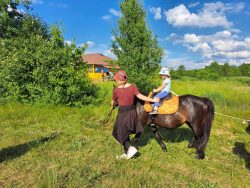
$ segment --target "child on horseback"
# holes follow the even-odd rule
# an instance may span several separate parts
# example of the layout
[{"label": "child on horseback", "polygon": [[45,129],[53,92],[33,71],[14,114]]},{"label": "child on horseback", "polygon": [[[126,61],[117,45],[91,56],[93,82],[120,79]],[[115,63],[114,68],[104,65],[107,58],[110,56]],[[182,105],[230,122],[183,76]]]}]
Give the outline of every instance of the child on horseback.
[{"label": "child on horseback", "polygon": [[156,99],[153,99],[145,96],[140,93],[137,88],[136,85],[128,83],[128,78],[125,71],[120,70],[116,73],[114,77],[118,86],[114,88],[112,98],[111,104],[111,108],[114,108],[116,103],[119,105],[118,114],[115,121],[114,128],[112,134],[115,139],[124,147],[125,152],[121,155],[116,157],[118,159],[124,158],[129,159],[133,157],[137,152],[136,147],[131,145],[130,140],[130,134],[136,134],[135,138],[138,138],[141,132],[143,132],[143,126],[140,121],[137,115],[135,107],[135,96],[142,100],[152,102],[156,102],[160,100]]},{"label": "child on horseback", "polygon": [[[159,99],[159,100],[164,98],[168,96],[170,93],[171,81],[170,72],[169,68],[164,67],[163,69],[162,67],[159,73],[160,74],[163,81],[162,80],[162,85],[157,88],[158,89],[153,89],[153,93],[159,93],[153,98],[155,99]],[[153,105],[153,111],[149,113],[152,114],[158,114],[158,108],[160,105],[160,103],[159,102],[155,102]]]}]

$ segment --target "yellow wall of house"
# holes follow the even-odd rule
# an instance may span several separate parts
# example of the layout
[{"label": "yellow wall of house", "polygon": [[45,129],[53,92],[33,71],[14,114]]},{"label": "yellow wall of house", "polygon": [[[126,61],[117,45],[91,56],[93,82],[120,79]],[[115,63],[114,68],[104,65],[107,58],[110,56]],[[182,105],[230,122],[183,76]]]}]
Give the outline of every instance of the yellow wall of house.
[{"label": "yellow wall of house", "polygon": [[[90,68],[88,73],[89,74],[87,74],[89,78],[95,80],[102,79],[102,74],[101,73],[97,73],[96,74],[95,69],[99,66],[91,65],[91,70]],[[104,78],[106,76],[105,72],[104,74]]]},{"label": "yellow wall of house", "polygon": [[98,79],[102,79],[102,74],[100,73],[88,73],[88,77],[91,79],[96,79],[94,80]]}]

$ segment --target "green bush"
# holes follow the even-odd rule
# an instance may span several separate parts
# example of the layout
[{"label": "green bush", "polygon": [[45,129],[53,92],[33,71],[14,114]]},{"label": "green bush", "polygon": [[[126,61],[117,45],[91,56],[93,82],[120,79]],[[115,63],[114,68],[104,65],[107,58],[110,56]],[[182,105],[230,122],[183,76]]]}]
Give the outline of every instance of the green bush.
[{"label": "green bush", "polygon": [[94,95],[96,89],[86,76],[86,65],[79,60],[85,48],[77,48],[73,45],[69,46],[63,44],[60,48],[55,41],[45,41],[38,37],[33,37],[29,39],[18,38],[8,39],[0,39],[0,46],[0,81],[1,79],[0,87],[0,95],[1,101],[12,100],[23,102],[36,102],[71,105],[76,106],[80,106],[90,102],[91,96]]},{"label": "green bush", "polygon": [[196,77],[199,79],[212,80],[218,80],[220,76],[219,75],[218,73],[214,72],[210,71],[212,70],[206,69],[199,69],[201,70],[197,70],[195,76]]},{"label": "green bush", "polygon": [[[50,31],[43,21],[29,12],[29,1],[20,1],[27,8],[27,13],[23,14],[17,10],[19,1],[4,0],[0,2],[0,8],[1,12],[0,17],[0,78],[0,102],[4,102],[12,100],[20,102],[27,102],[47,104],[63,104],[71,106],[81,106],[91,101],[92,96],[95,96],[97,88],[91,83],[86,74],[87,70],[86,64],[82,62],[81,57],[86,47],[78,47],[74,44],[70,45],[65,44],[61,31],[57,26],[52,26]],[[7,7],[11,7],[11,11],[8,11]]]}]

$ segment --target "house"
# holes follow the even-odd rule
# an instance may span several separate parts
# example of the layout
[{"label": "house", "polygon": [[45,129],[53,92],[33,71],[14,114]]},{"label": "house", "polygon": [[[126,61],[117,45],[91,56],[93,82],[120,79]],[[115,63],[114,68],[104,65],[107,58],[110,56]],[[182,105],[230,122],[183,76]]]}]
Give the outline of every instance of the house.
[{"label": "house", "polygon": [[[95,53],[91,54],[84,54],[82,57],[83,61],[87,63],[89,66],[88,73],[88,77],[92,79],[102,79],[108,75],[105,73],[110,73],[110,68],[113,68],[110,64],[111,61],[113,61],[113,59],[109,57],[99,53]],[[115,68],[117,69],[119,68],[116,64]]]}]

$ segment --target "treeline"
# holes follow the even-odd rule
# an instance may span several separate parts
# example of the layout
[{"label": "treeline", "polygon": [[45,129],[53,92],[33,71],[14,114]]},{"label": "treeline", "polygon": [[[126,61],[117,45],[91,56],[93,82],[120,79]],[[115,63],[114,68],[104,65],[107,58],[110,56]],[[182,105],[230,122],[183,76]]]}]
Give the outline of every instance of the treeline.
[{"label": "treeline", "polygon": [[[3,102],[11,101],[52,104],[63,104],[73,106],[82,106],[91,101],[92,96],[95,96],[96,91],[96,87],[91,83],[86,74],[87,70],[86,64],[82,62],[81,57],[87,47],[77,47],[74,43],[70,45],[65,44],[61,29],[57,26],[48,27],[46,23],[42,21],[39,17],[31,12],[30,3],[32,1],[2,0],[0,2],[0,91],[0,103]],[[20,6],[25,9],[25,13],[19,10]]]},{"label": "treeline", "polygon": [[192,70],[186,70],[184,65],[180,65],[177,70],[172,70],[171,73],[172,78],[177,79],[179,79],[186,76],[187,77],[193,77],[199,79],[217,80],[218,79],[221,77],[234,77],[239,76],[250,77],[250,64],[243,64],[237,67],[238,66],[232,66],[227,63],[221,65],[217,62],[214,62],[202,69]]}]

